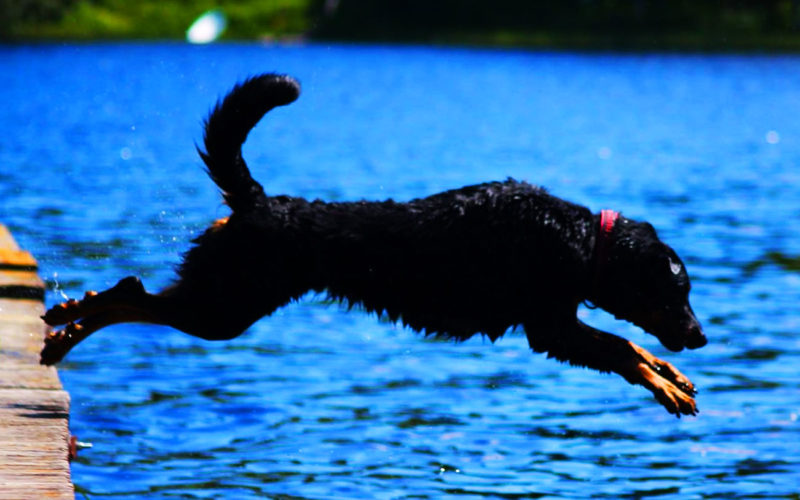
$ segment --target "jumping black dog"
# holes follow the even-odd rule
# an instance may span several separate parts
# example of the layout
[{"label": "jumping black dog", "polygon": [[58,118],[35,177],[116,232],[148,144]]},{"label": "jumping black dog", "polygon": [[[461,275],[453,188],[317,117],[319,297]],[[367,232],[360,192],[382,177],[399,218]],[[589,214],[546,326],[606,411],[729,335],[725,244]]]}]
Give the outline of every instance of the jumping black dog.
[{"label": "jumping black dog", "polygon": [[576,318],[578,306],[587,301],[654,334],[671,351],[704,346],[706,341],[689,303],[690,281],[683,263],[671,248],[659,240],[651,224],[629,220],[610,210],[594,215],[588,209],[548,194],[544,189],[512,180],[470,186],[403,203],[390,200],[332,203],[287,196],[269,196],[252,177],[240,150],[249,132],[269,109],[293,102],[299,95],[299,84],[289,76],[263,74],[240,83],[213,109],[205,123],[204,150],[199,153],[233,213],[211,225],[186,253],[175,283],[157,294],[148,294],[137,277],[127,277],[108,290],[54,306],[42,318],[50,325],[67,325],[47,335],[40,362],[48,365],[57,363],[79,342],[102,327],[125,322],[143,322],[166,325],[208,340],[231,340],[265,315],[313,290],[427,334],[462,340],[481,333],[494,341],[512,328],[523,327],[532,350],[571,364],[619,374],[629,382],[647,387],[671,414],[696,414],[693,384],[674,367],[623,338],[590,327]]}]

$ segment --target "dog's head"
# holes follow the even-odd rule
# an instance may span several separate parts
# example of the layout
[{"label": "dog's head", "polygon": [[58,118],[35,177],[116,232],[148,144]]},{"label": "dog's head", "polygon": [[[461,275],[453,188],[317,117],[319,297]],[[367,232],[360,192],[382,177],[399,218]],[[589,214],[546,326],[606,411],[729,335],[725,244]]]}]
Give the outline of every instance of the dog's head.
[{"label": "dog's head", "polygon": [[684,264],[674,251],[659,239],[654,228],[648,223],[640,223],[614,215],[613,221],[601,221],[596,244],[600,250],[595,256],[595,277],[591,299],[593,303],[618,317],[631,322],[657,337],[664,346],[673,351],[679,351],[686,347],[693,349],[704,346],[707,341],[689,303],[690,281]]}]

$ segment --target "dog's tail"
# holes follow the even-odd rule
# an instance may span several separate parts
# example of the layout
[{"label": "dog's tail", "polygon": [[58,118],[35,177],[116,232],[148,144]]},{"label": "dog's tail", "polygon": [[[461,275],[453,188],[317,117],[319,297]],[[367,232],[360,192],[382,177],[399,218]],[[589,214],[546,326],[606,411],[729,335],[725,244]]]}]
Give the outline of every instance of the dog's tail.
[{"label": "dog's tail", "polygon": [[205,122],[204,141],[205,151],[197,149],[207,167],[208,174],[221,189],[226,202],[234,212],[247,210],[266,201],[266,196],[261,185],[252,178],[249,170],[242,156],[241,148],[249,132],[267,112],[275,107],[291,103],[299,96],[300,88],[298,82],[289,76],[272,74],[264,74],[250,78],[234,87],[229,94],[214,107]]}]

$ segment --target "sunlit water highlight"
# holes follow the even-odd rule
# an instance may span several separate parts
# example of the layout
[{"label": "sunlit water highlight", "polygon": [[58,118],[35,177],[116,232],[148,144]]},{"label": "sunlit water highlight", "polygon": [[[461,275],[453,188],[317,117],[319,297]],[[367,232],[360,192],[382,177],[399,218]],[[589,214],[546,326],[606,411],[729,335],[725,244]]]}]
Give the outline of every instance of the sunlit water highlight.
[{"label": "sunlit water highlight", "polygon": [[50,288],[48,303],[110,285],[128,274],[141,275],[150,289],[165,285],[189,240],[226,211],[194,152],[203,115],[232,83],[252,73],[272,70],[291,73],[302,81],[305,93],[295,105],[275,111],[251,136],[244,153],[268,191],[328,199],[407,199],[466,184],[510,176],[550,187],[553,193],[599,210],[610,207],[652,222],[686,260],[694,281],[693,303],[711,341],[703,350],[668,354],[654,338],[596,311],[582,311],[585,320],[628,337],[680,367],[699,387],[699,418],[672,418],[643,390],[614,377],[559,365],[529,352],[522,337],[507,337],[494,345],[477,339],[461,345],[425,340],[406,330],[359,313],[346,314],[317,296],[284,309],[230,343],[209,343],[166,329],[140,325],[118,326],[97,334],[73,352],[59,372],[72,397],[71,431],[94,446],[73,463],[74,482],[87,498],[689,498],[797,498],[800,481],[800,244],[800,57],[586,55],[445,49],[343,46],[269,47],[254,45],[25,45],[0,48],[0,218],[38,258]]}]

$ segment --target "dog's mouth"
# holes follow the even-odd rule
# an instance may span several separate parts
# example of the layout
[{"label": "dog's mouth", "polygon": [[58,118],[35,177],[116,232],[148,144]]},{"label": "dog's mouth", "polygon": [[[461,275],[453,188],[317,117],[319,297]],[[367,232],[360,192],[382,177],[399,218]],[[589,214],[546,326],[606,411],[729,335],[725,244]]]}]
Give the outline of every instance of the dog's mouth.
[{"label": "dog's mouth", "polygon": [[690,313],[683,321],[677,324],[669,324],[663,320],[662,316],[650,318],[646,321],[638,322],[633,322],[658,338],[662,345],[671,351],[675,352],[679,352],[686,348],[693,349],[697,349],[706,345],[708,341],[694,315]]},{"label": "dog's mouth", "polygon": [[691,349],[699,349],[708,343],[708,340],[704,334],[702,329],[697,321],[693,319],[689,324],[673,330],[667,331],[652,331],[664,347],[676,353],[682,351],[684,347]]},{"label": "dog's mouth", "polygon": [[679,334],[670,333],[666,334],[655,334],[661,343],[668,349],[674,352],[678,352],[682,351],[684,347],[691,349],[697,349],[707,345],[707,339],[698,324],[686,330],[685,329]]}]

